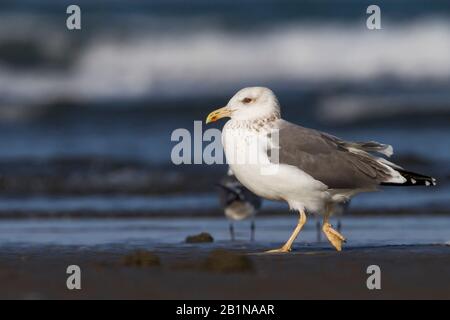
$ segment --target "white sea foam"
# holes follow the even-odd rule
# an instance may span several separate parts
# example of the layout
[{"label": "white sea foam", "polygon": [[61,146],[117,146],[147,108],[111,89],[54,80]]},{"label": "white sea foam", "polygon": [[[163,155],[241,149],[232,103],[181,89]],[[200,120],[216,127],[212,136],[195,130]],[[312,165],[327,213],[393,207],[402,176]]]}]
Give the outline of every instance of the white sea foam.
[{"label": "white sea foam", "polygon": [[133,32],[130,37],[97,36],[82,47],[74,66],[68,71],[43,70],[35,71],[24,70],[20,71],[0,67],[0,95],[13,101],[19,98],[26,101],[38,101],[63,97],[73,99],[93,99],[153,96],[181,96],[189,94],[226,93],[244,85],[267,84],[278,82],[294,83],[303,82],[315,84],[337,81],[371,81],[382,76],[392,76],[404,81],[417,80],[449,81],[450,75],[450,21],[423,20],[402,24],[383,23],[383,30],[370,31],[360,24],[326,24],[314,25],[300,24],[249,32],[234,32],[221,29],[202,30],[197,28],[178,32],[156,33]]}]

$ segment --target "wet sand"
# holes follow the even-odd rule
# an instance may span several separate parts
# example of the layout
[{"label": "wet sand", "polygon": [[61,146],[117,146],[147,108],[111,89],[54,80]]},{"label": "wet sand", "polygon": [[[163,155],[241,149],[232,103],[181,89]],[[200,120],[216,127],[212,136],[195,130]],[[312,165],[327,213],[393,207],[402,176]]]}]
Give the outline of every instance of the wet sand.
[{"label": "wet sand", "polygon": [[[349,248],[340,253],[327,248],[299,245],[291,254],[267,255],[256,253],[266,249],[258,245],[249,246],[237,243],[226,248],[231,251],[248,257],[252,268],[238,269],[230,273],[204,268],[205,262],[212,248],[220,245],[171,246],[159,247],[152,250],[160,259],[160,265],[139,267],[123,263],[123,257],[134,250],[126,246],[116,245],[92,247],[48,246],[17,248],[3,248],[0,253],[0,298],[19,299],[110,299],[287,299],[450,299],[450,247],[445,245],[389,246]],[[69,291],[66,287],[66,267],[72,264],[80,265],[82,272],[82,290]],[[381,290],[368,290],[366,286],[366,268],[373,263],[381,267]]]},{"label": "wet sand", "polygon": [[[343,251],[338,253],[323,239],[318,243],[313,217],[306,225],[290,254],[266,255],[260,252],[280,246],[287,238],[296,222],[296,215],[257,217],[256,242],[249,241],[249,222],[245,221],[235,225],[237,241],[229,241],[228,224],[225,218],[105,219],[1,219],[0,226],[0,298],[17,299],[266,299],[366,299],[450,299],[450,220],[445,216],[402,216],[342,217],[343,233],[348,239]],[[81,291],[70,291],[66,287],[68,265],[78,265],[81,269]],[[381,269],[381,290],[368,290],[366,285],[368,265],[378,265]],[[213,243],[185,243],[186,237],[205,231],[212,235]]]}]

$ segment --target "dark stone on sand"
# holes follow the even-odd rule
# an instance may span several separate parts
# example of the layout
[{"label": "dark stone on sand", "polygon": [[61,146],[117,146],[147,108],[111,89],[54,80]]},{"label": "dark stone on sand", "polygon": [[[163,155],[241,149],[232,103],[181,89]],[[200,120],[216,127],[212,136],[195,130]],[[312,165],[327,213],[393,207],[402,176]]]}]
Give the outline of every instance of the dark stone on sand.
[{"label": "dark stone on sand", "polygon": [[230,273],[251,272],[255,269],[250,258],[244,255],[240,254],[234,252],[221,249],[216,249],[211,252],[206,259],[204,263],[204,269],[208,271],[224,273]]},{"label": "dark stone on sand", "polygon": [[133,267],[145,267],[160,266],[160,258],[152,252],[144,250],[137,250],[127,255],[125,255],[122,259],[122,264],[126,266]]},{"label": "dark stone on sand", "polygon": [[208,233],[204,232],[201,233],[196,235],[193,235],[186,237],[186,243],[210,243],[214,241],[213,237]]}]

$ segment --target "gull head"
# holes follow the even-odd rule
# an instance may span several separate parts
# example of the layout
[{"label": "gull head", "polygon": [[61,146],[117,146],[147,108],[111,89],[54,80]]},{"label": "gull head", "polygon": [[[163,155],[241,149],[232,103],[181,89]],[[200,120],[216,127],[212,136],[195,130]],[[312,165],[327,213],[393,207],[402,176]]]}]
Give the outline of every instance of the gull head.
[{"label": "gull head", "polygon": [[250,121],[267,118],[275,115],[279,116],[280,112],[280,109],[278,101],[272,90],[264,87],[247,87],[239,91],[233,96],[225,107],[216,110],[210,113],[206,119],[206,123],[214,122],[225,117],[229,117],[234,120],[245,120]]}]

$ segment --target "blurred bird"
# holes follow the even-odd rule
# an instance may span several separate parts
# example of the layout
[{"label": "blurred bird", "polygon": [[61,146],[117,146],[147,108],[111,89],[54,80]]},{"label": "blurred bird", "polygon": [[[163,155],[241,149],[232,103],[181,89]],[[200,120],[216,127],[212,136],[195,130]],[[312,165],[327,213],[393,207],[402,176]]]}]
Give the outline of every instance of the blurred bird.
[{"label": "blurred bird", "polygon": [[225,216],[230,220],[229,228],[231,240],[235,241],[234,224],[233,226],[234,221],[240,221],[251,217],[251,240],[254,241],[255,227],[254,219],[257,212],[260,208],[262,202],[261,198],[257,196],[241,184],[230,171],[229,171],[227,176],[222,179],[218,185],[220,188],[220,200],[221,204],[224,209]]}]

